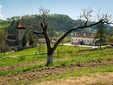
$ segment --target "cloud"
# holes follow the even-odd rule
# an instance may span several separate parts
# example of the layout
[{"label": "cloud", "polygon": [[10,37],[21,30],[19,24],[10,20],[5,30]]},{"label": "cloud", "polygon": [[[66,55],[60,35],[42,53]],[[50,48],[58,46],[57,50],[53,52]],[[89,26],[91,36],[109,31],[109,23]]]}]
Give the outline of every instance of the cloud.
[{"label": "cloud", "polygon": [[4,17],[1,12],[2,6],[1,4],[0,7],[0,19],[4,19]]}]

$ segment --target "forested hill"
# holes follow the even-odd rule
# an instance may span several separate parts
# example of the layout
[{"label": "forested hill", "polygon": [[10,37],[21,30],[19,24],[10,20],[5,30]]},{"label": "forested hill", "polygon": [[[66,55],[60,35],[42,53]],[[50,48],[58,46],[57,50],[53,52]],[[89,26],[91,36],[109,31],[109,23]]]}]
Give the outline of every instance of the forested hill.
[{"label": "forested hill", "polygon": [[[49,30],[54,29],[55,31],[59,31],[62,32],[66,31],[75,26],[75,20],[71,19],[69,16],[61,14],[50,14],[52,15],[48,15],[48,26],[49,24],[48,28]],[[41,18],[41,16],[33,15],[29,17],[29,18],[31,22],[30,22],[34,29],[40,30],[40,26],[39,23],[37,22],[40,22]],[[22,18],[23,23],[27,26],[26,27],[28,26],[23,22],[27,22],[28,17],[24,16]],[[37,25],[39,26],[38,29],[36,25]]]},{"label": "forested hill", "polygon": [[4,28],[7,28],[10,24],[10,22],[9,21],[5,21],[0,19],[0,30],[4,30]]},{"label": "forested hill", "polygon": [[[69,16],[62,14],[50,14],[52,15],[48,15],[48,23],[49,27],[48,28],[50,32],[50,30],[53,31],[60,32],[64,32],[68,30],[73,27],[74,27],[79,24],[80,24],[80,20],[74,20],[69,17]],[[5,31],[9,32],[7,33],[12,33],[16,31],[16,29],[15,31],[17,25],[20,18],[19,16],[13,16],[15,17],[8,18],[7,21],[0,20],[0,29],[4,29],[5,27]],[[39,15],[29,15],[31,16],[24,15],[26,16],[22,16],[21,19],[21,20],[26,28],[29,30],[28,24],[29,22],[32,26],[34,30],[35,29],[41,31],[39,23],[41,19],[41,16]],[[96,28],[96,26],[93,26],[95,27],[85,29],[83,30],[78,30],[81,31],[90,32],[94,32]],[[82,24],[86,23],[84,22],[86,21],[82,21]]]}]

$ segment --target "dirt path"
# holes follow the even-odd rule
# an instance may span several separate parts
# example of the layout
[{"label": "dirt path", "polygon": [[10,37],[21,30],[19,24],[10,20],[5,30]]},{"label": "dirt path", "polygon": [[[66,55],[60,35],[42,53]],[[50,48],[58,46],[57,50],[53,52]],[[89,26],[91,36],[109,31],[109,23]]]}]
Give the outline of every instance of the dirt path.
[{"label": "dirt path", "polygon": [[37,69],[32,70],[20,73],[3,76],[0,76],[0,84],[2,84],[6,85],[6,83],[11,82],[15,82],[23,80],[25,81],[28,80],[32,80],[38,78],[42,78],[47,77],[51,75],[55,75],[63,73],[63,72],[72,70],[86,67],[93,67],[103,65],[113,64],[113,58],[108,58],[104,59],[93,60],[85,62],[69,65],[67,66],[60,66],[48,67]]},{"label": "dirt path", "polygon": [[20,68],[26,66],[35,65],[40,64],[44,64],[44,61],[33,61],[31,62],[22,63],[18,64],[9,66],[2,66],[0,67],[0,71],[11,70],[18,68]]},{"label": "dirt path", "polygon": [[72,77],[65,79],[58,79],[56,80],[43,82],[34,84],[32,85],[113,85],[113,72],[108,72],[110,73],[98,73],[87,76],[76,77]]}]

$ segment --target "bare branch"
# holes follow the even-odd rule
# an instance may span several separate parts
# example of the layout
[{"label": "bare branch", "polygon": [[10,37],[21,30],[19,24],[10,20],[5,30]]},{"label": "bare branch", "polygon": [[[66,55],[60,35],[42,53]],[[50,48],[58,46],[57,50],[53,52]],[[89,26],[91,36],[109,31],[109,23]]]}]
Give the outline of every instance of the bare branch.
[{"label": "bare branch", "polygon": [[43,27],[45,27],[43,22],[40,23],[40,24],[43,29],[45,28]]},{"label": "bare branch", "polygon": [[79,18],[77,19],[81,22],[80,23],[76,24],[82,26],[82,15],[81,15],[77,17]]},{"label": "bare branch", "polygon": [[40,7],[42,8],[39,8],[39,11],[42,17],[42,20],[40,24],[43,31],[43,35],[44,35],[46,41],[47,49],[48,52],[46,53],[50,54],[51,49],[51,45],[49,37],[47,32],[48,24],[48,18],[47,14],[51,11],[47,9],[43,8],[45,7]]},{"label": "bare branch", "polygon": [[99,9],[98,14],[97,16],[98,20],[102,20],[103,22],[104,23],[109,24],[113,24],[112,17],[112,15],[108,15],[108,13],[104,14],[100,14],[100,10]]},{"label": "bare branch", "polygon": [[87,26],[88,21],[86,21],[84,26]]},{"label": "bare branch", "polygon": [[88,9],[82,9],[83,14],[82,12],[82,18],[86,20],[87,21],[89,21],[91,19],[93,10],[90,8],[86,8]]},{"label": "bare branch", "polygon": [[81,22],[80,26],[84,25],[83,24],[82,20],[85,20],[85,22],[84,26],[87,26],[88,25],[90,20],[91,20],[92,16],[92,12],[93,12],[91,8],[86,8],[88,9],[82,9],[82,13],[79,18]]},{"label": "bare branch", "polygon": [[45,7],[40,7],[39,10],[40,14],[43,15],[47,15],[50,11],[50,10],[43,8]]}]

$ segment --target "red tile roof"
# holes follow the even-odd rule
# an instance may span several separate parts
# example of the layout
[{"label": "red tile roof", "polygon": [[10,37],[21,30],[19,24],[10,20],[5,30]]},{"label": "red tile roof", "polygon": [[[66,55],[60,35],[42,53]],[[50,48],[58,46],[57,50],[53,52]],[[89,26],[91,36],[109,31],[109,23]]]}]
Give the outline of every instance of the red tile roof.
[{"label": "red tile roof", "polygon": [[18,25],[18,29],[25,29],[25,27],[23,25],[21,21],[19,21]]},{"label": "red tile roof", "polygon": [[111,44],[113,44],[113,39],[108,39],[108,43]]},{"label": "red tile roof", "polygon": [[80,32],[75,32],[73,37],[78,37],[89,38],[94,37],[94,33],[90,33]]}]

